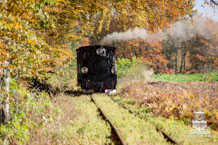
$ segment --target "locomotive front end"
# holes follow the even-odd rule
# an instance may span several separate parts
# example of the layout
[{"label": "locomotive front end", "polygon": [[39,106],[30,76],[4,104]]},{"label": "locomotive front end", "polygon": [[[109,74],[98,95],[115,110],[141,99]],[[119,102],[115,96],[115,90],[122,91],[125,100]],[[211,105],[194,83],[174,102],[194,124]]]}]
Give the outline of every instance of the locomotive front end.
[{"label": "locomotive front end", "polygon": [[100,92],[104,92],[110,90],[115,90],[117,82],[117,77],[116,72],[117,70],[115,64],[115,49],[116,48],[107,46],[99,45],[95,45],[97,46],[92,46],[80,47],[77,51],[77,77],[78,85],[80,85],[83,90],[89,91]]}]

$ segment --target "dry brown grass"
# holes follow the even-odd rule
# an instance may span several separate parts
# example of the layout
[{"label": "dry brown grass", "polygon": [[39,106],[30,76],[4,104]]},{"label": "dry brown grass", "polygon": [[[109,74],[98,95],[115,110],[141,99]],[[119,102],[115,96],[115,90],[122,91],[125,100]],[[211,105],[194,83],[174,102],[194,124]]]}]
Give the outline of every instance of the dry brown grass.
[{"label": "dry brown grass", "polygon": [[62,113],[58,116],[51,122],[46,125],[38,129],[38,132],[34,133],[31,137],[31,139],[28,143],[28,145],[87,145],[91,144],[100,145],[107,144],[114,145],[111,138],[111,129],[108,123],[103,120],[100,116],[97,108],[91,101],[89,96],[83,95],[78,97],[74,96],[68,96],[65,94],[59,94],[53,99],[53,103],[60,108]]},{"label": "dry brown grass", "polygon": [[180,83],[158,82],[147,82],[142,81],[138,82],[132,82],[128,84],[120,90],[124,97],[133,98],[141,104],[150,108],[152,112],[155,116],[163,116],[167,118],[171,118],[180,119],[184,120],[186,123],[190,123],[193,118],[193,112],[200,108],[205,112],[206,119],[209,125],[214,129],[218,130],[218,83],[214,82],[215,83],[203,82]]},{"label": "dry brown grass", "polygon": [[37,145],[35,144],[41,145],[39,144],[48,145],[57,145],[58,143],[58,138],[56,137],[54,133],[65,127],[65,125],[68,125],[71,119],[72,120],[73,120],[78,112],[78,110],[75,110],[75,108],[74,103],[70,97],[67,97],[63,94],[59,94],[58,96],[53,99],[53,104],[57,107],[61,109],[61,115],[57,116],[53,122],[47,124],[47,126],[42,126],[42,127],[37,129],[36,132],[32,132],[32,134],[28,143],[26,144],[31,145]]}]

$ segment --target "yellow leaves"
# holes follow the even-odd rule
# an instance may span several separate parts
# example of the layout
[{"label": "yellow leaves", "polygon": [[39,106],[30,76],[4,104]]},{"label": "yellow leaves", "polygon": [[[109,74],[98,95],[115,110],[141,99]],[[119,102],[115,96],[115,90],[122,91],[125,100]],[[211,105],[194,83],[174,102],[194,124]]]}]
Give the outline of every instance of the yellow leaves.
[{"label": "yellow leaves", "polygon": [[9,31],[14,27],[14,25],[9,23],[7,24],[5,24],[5,25]]},{"label": "yellow leaves", "polygon": [[[44,1],[34,0],[20,0],[14,1],[10,0],[4,6],[0,3],[1,12],[5,15],[1,15],[1,26],[0,37],[4,40],[0,42],[0,62],[2,62],[6,59],[4,57],[7,53],[10,57],[10,64],[11,64],[9,68],[13,76],[17,76],[20,78],[26,78],[39,77],[43,78],[45,70],[40,70],[39,65],[43,67],[50,67],[50,63],[53,62],[55,57],[60,53],[46,44],[39,32],[48,24],[49,15],[45,11]],[[5,48],[3,41],[7,42],[8,46],[8,52],[6,52],[6,46]],[[50,57],[53,58],[51,61]],[[46,60],[49,61],[51,62],[46,62]],[[49,57],[44,57],[48,55]]]},{"label": "yellow leaves", "polygon": [[202,111],[203,112],[205,113],[205,116],[210,117],[211,117],[212,114],[213,113],[205,108],[203,108]]},{"label": "yellow leaves", "polygon": [[38,42],[36,40],[30,39],[26,41],[28,42],[26,43],[36,44]]},{"label": "yellow leaves", "polygon": [[0,68],[1,68],[5,60],[6,60],[8,56],[7,51],[7,47],[6,46],[0,38]]},{"label": "yellow leaves", "polygon": [[218,113],[217,109],[213,109],[213,115],[218,122]]},{"label": "yellow leaves", "polygon": [[[149,29],[153,32],[168,25],[171,22],[175,20],[168,17],[174,18],[189,14],[191,11],[181,11],[181,7],[184,7],[188,1],[184,0],[176,1],[176,2],[169,0],[162,1],[154,0],[124,0],[120,1],[114,0],[105,0],[99,1],[89,0],[83,1],[75,0],[77,1],[61,0],[57,0],[56,5],[48,10],[54,13],[59,22],[64,23],[70,24],[72,26],[78,24],[82,29],[82,33],[86,35],[87,32],[92,35],[94,34],[94,38],[99,36],[95,34],[101,34],[103,28],[109,29],[113,24],[115,22],[116,22],[115,26],[121,29],[118,31],[136,27],[143,27]],[[176,5],[177,1],[180,4]],[[67,29],[65,27],[63,30]]]},{"label": "yellow leaves", "polygon": [[21,29],[22,27],[23,26],[18,23],[15,23],[14,29],[17,31]]},{"label": "yellow leaves", "polygon": [[[13,52],[10,57],[14,58],[12,62],[16,63],[15,58],[20,60],[22,59],[29,63],[25,64],[31,66],[39,63],[40,62],[46,62],[46,67],[49,62],[53,63],[49,58],[45,58],[44,54],[48,55],[52,58],[61,62],[62,60],[57,58],[60,56],[62,49],[68,47],[72,42],[79,45],[89,44],[89,40],[83,39],[83,35],[97,37],[99,36],[94,34],[100,34],[105,27],[108,31],[113,25],[121,30],[132,28],[136,26],[141,27],[150,28],[150,30],[155,31],[160,28],[162,28],[172,21],[168,16],[177,17],[188,14],[189,14],[189,10],[179,10],[186,5],[186,0],[178,0],[175,2],[171,0],[160,1],[158,0],[103,0],[95,0],[58,0],[52,5],[43,5],[48,1],[32,0],[8,0],[6,7],[2,10],[8,18],[4,22],[7,28],[6,32],[0,32],[2,37],[6,36],[11,39],[10,44],[11,42],[10,48],[13,48]],[[34,52],[34,55],[39,55],[34,62],[25,56],[30,55],[29,52]],[[75,42],[81,38],[82,42]],[[148,62],[153,63],[149,58]],[[20,61],[18,65],[22,65]],[[0,8],[3,7],[0,3]]]}]

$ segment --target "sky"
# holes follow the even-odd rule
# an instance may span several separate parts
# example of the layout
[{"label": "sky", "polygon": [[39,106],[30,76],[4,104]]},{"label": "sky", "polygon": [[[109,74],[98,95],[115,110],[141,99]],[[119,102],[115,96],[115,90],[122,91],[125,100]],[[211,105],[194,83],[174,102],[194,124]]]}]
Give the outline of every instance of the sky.
[{"label": "sky", "polygon": [[[205,4],[205,0],[195,0],[195,5],[194,10],[197,10],[199,14],[203,14],[201,15],[206,16],[212,19],[217,22],[218,22],[218,6],[216,6],[212,7],[210,4],[210,0],[206,0],[208,3],[209,1],[209,4]],[[213,0],[216,1],[218,4],[218,0]]]}]

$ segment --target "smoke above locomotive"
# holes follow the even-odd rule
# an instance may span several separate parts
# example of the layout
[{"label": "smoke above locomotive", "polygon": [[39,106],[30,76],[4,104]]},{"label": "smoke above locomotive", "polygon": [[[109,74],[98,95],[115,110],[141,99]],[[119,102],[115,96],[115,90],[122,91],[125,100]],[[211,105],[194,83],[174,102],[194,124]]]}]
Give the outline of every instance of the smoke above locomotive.
[{"label": "smoke above locomotive", "polygon": [[115,90],[117,82],[117,75],[116,73],[117,71],[115,63],[115,47],[106,46],[102,45],[95,45],[93,46],[89,46],[81,47],[76,50],[77,52],[77,81],[79,86],[84,90],[88,92],[104,92],[108,90]]}]

